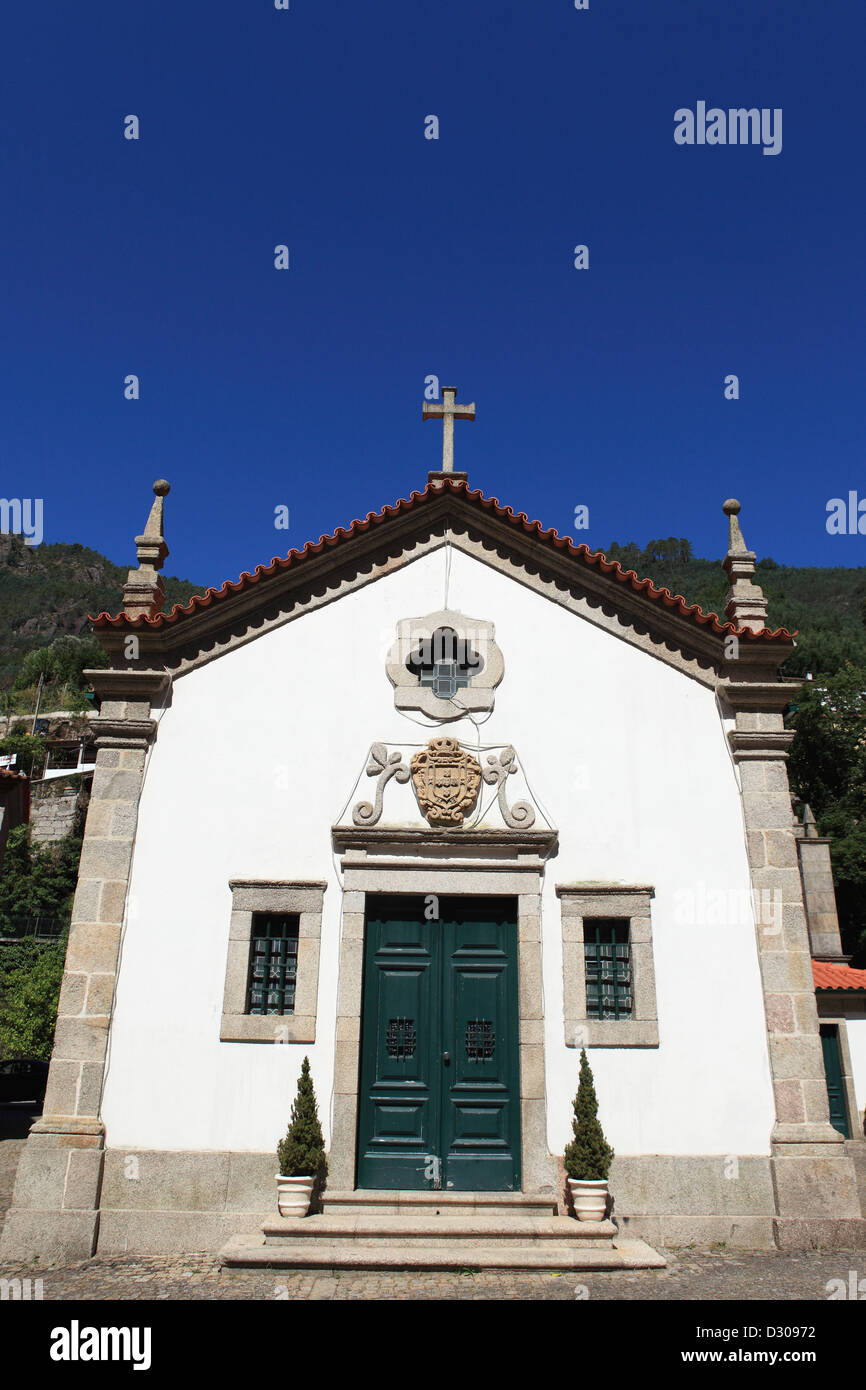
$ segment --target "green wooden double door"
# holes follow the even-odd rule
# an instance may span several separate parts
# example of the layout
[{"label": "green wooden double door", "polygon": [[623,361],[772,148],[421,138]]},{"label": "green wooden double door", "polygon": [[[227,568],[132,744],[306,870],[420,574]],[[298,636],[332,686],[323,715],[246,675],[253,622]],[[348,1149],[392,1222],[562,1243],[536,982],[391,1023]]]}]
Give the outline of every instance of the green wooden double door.
[{"label": "green wooden double door", "polygon": [[520,1112],[518,1067],[517,902],[512,898],[429,898],[368,895],[362,1020],[357,1182],[359,1188],[482,1191],[520,1191]]}]

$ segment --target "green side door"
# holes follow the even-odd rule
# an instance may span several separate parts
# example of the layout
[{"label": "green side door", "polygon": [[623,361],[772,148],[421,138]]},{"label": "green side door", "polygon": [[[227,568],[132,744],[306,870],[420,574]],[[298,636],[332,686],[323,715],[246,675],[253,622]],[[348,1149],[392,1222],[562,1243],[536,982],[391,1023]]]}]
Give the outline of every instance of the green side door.
[{"label": "green side door", "polygon": [[842,1069],[837,1026],[821,1024],[820,1031],[828,1096],[831,1124],[848,1139],[850,1135],[845,1099]]},{"label": "green side door", "polygon": [[520,1141],[517,986],[517,904],[514,898],[439,898],[437,918],[428,918],[435,898],[368,895],[367,906],[359,1116],[358,1187],[377,1189],[484,1191],[520,1191]]}]

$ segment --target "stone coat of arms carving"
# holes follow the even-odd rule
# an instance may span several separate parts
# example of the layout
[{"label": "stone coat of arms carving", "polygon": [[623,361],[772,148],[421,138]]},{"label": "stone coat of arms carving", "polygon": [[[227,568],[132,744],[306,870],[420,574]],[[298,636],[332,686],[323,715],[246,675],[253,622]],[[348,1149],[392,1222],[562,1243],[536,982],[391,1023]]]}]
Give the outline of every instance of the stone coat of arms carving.
[{"label": "stone coat of arms carving", "polygon": [[411,762],[411,773],[414,790],[422,813],[432,826],[450,827],[461,826],[465,815],[473,809],[477,801],[482,777],[482,768],[476,759],[461,749],[456,739],[444,737],[430,739],[427,748],[415,754]]}]

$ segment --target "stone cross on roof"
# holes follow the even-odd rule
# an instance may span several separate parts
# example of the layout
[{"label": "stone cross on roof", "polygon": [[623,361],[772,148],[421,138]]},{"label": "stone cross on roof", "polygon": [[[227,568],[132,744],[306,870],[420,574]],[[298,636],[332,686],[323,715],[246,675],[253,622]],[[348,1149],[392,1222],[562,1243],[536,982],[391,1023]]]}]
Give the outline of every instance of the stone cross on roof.
[{"label": "stone cross on roof", "polygon": [[454,475],[454,419],[475,420],[475,404],[456,404],[457,387],[442,387],[442,403],[424,402],[422,413],[425,420],[441,418],[443,422],[443,451],[441,472],[431,472],[430,480],[439,479],[445,474],[466,479],[466,473]]}]

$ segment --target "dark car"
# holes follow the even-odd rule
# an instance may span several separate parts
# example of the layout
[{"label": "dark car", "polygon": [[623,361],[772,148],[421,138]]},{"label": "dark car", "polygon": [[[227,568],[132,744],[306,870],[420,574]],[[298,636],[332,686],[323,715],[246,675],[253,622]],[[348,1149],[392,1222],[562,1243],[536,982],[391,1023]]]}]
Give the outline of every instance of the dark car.
[{"label": "dark car", "polygon": [[32,1058],[17,1058],[0,1061],[0,1103],[19,1101],[28,1101],[43,1102],[47,1084],[49,1065],[48,1061]]}]

